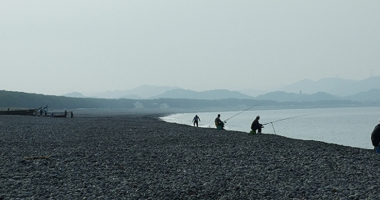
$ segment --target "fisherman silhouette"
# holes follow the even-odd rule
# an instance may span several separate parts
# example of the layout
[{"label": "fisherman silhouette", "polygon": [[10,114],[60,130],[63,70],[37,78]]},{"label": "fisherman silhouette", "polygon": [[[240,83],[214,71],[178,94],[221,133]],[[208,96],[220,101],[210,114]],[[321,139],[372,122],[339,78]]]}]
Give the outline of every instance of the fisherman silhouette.
[{"label": "fisherman silhouette", "polygon": [[218,128],[216,129],[223,130],[224,130],[224,123],[220,118],[220,114],[218,114],[217,118],[215,120],[215,126]]},{"label": "fisherman silhouette", "polygon": [[259,134],[260,134],[262,130],[263,126],[264,127],[263,125],[259,123],[260,116],[257,116],[253,122],[252,121],[251,128],[251,129],[255,134],[257,129]]},{"label": "fisherman silhouette", "polygon": [[201,121],[199,117],[196,115],[195,116],[193,119],[193,125],[198,127],[198,121]]}]

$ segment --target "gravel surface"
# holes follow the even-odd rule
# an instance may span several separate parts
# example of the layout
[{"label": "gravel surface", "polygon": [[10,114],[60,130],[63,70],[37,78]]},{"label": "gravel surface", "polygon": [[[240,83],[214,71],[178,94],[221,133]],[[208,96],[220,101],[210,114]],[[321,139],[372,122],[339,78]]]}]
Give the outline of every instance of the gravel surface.
[{"label": "gravel surface", "polygon": [[20,116],[0,116],[0,199],[219,199],[379,199],[380,155],[371,150],[350,147],[320,142],[291,139],[275,135],[251,135],[247,133],[200,128],[163,122],[151,116],[134,115],[130,116],[76,117],[72,119]]}]

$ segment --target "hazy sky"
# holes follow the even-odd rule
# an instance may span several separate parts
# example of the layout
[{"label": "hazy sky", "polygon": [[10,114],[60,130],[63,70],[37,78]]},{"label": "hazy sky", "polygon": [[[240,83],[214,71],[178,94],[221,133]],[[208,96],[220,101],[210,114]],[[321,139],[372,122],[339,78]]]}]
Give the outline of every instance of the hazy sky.
[{"label": "hazy sky", "polygon": [[328,77],[335,77],[358,80],[380,75],[380,0],[370,0],[294,1],[214,0],[131,1],[123,0],[60,0],[0,0],[0,90],[6,90],[58,95],[74,92],[86,93],[130,89],[143,85],[176,86],[197,91],[216,89],[226,89],[235,90],[248,88],[263,90],[276,86],[290,84],[303,79],[317,80]]}]

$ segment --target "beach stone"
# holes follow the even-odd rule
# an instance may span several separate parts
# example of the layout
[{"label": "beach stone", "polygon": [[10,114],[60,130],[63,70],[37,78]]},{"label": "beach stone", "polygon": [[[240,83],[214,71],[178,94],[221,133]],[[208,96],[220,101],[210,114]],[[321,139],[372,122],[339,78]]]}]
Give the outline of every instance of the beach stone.
[{"label": "beach stone", "polygon": [[[0,164],[0,199],[219,199],[377,199],[380,186],[376,183],[379,176],[378,165],[380,158],[373,150],[356,148],[322,142],[291,139],[281,136],[264,134],[252,135],[235,131],[221,131],[163,122],[148,114],[136,115],[78,116],[72,119],[57,119],[40,117],[10,116],[0,116]],[[39,157],[35,159],[24,159],[32,156]]]}]

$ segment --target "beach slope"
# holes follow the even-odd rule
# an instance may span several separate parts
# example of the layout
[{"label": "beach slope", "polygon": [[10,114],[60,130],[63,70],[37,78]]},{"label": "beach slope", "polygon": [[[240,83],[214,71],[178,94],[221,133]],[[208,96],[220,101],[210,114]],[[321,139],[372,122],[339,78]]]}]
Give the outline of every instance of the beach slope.
[{"label": "beach slope", "polygon": [[380,188],[378,181],[380,156],[371,150],[350,147],[320,142],[291,139],[275,135],[250,135],[246,133],[231,131],[223,131],[168,123],[158,120],[156,115],[127,115],[97,117],[52,118],[21,116],[0,116],[0,199],[18,198],[23,199],[77,199],[81,198],[98,199],[367,199],[378,199]]}]

